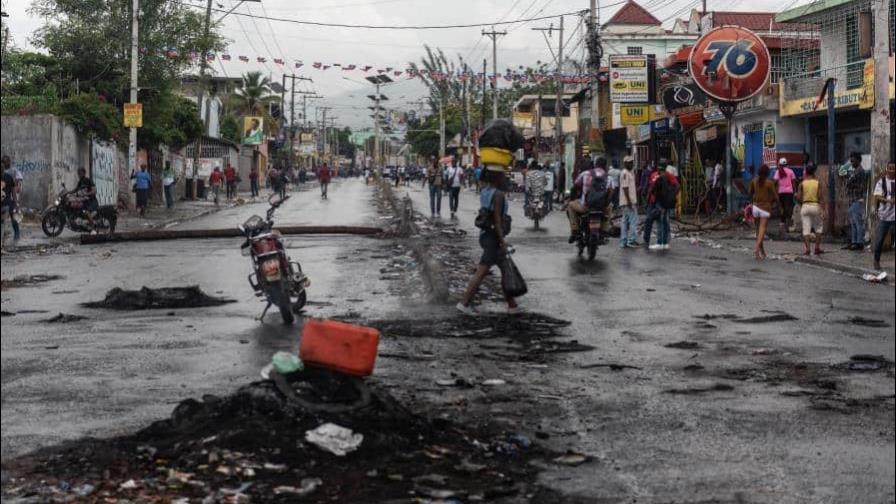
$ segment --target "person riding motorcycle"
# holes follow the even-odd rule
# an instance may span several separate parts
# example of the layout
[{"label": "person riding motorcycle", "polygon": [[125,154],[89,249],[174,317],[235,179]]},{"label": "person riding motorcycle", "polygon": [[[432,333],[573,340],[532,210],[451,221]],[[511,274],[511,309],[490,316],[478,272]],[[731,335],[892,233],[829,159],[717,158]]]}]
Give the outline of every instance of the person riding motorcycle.
[{"label": "person riding motorcycle", "polygon": [[[607,162],[605,157],[601,156],[595,160],[593,169],[581,172],[573,184],[579,191],[581,195],[578,199],[570,201],[566,208],[570,226],[570,232],[569,243],[575,243],[579,232],[579,224],[580,216],[588,212],[588,194],[592,189],[592,183],[594,178],[598,177],[607,179]],[[610,201],[610,198],[612,189],[608,179],[604,185],[607,189],[607,197],[605,201]],[[596,208],[592,210],[598,210],[605,211],[605,208]],[[605,222],[608,216],[605,214],[603,218]]]},{"label": "person riding motorcycle", "polygon": [[79,167],[78,172],[78,181],[74,191],[78,197],[85,198],[84,203],[81,209],[81,215],[85,217],[88,221],[90,228],[94,228],[94,218],[99,206],[96,194],[97,192],[95,183],[87,175],[85,167]]},{"label": "person riding motorcycle", "polygon": [[533,205],[543,200],[546,183],[546,175],[537,161],[533,162],[527,173],[524,184],[525,188],[525,203],[527,210],[531,203]]}]

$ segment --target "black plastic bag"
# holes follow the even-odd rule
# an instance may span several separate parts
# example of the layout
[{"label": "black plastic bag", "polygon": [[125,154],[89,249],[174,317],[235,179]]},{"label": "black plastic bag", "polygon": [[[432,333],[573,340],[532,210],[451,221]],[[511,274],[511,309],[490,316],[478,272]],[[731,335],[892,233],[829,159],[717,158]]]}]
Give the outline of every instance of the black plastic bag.
[{"label": "black plastic bag", "polygon": [[515,298],[525,295],[528,291],[526,283],[519,270],[509,255],[505,255],[501,260],[499,264],[502,274],[502,289],[506,296]]},{"label": "black plastic bag", "polygon": [[513,126],[512,122],[506,119],[494,119],[487,124],[479,136],[479,147],[491,147],[505,149],[513,152],[523,147],[524,142],[524,138],[518,129]]}]

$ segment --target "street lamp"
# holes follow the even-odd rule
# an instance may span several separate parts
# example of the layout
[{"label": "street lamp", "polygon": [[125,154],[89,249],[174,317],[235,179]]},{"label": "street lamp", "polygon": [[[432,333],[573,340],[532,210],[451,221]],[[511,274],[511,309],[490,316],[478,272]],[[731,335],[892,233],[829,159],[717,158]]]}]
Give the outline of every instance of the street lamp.
[{"label": "street lamp", "polygon": [[376,95],[368,95],[368,98],[372,99],[375,103],[375,117],[374,121],[375,125],[375,165],[381,166],[382,165],[380,157],[380,127],[379,123],[380,109],[380,102],[383,100],[388,100],[388,98],[380,94],[380,86],[386,84],[393,82],[391,78],[383,74],[367,77],[365,79],[376,86]]}]

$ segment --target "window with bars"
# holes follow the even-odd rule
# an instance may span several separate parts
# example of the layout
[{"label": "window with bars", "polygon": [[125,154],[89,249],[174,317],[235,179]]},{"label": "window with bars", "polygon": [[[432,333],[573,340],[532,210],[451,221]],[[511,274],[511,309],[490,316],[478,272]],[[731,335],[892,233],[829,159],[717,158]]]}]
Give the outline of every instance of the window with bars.
[{"label": "window with bars", "polygon": [[642,55],[642,52],[643,48],[639,46],[628,46],[627,49],[627,54],[630,55]]},{"label": "window with bars", "polygon": [[859,44],[859,23],[858,16],[853,14],[846,17],[845,22],[847,69],[847,87],[851,89],[862,86],[864,77],[864,66],[858,63],[861,59]]}]

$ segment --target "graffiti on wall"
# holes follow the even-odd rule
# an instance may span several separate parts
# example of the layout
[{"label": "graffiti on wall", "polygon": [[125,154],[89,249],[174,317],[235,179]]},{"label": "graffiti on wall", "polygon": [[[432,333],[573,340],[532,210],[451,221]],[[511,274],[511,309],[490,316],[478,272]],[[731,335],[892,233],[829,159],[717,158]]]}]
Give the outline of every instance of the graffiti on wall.
[{"label": "graffiti on wall", "polygon": [[43,160],[39,160],[17,159],[13,158],[12,166],[20,171],[25,176],[36,173],[45,172],[49,170],[50,166],[48,162]]},{"label": "graffiti on wall", "polygon": [[92,153],[91,156],[91,172],[97,191],[97,198],[100,205],[112,205],[117,204],[119,179],[118,174],[118,153],[114,144],[94,141],[91,146]]}]

